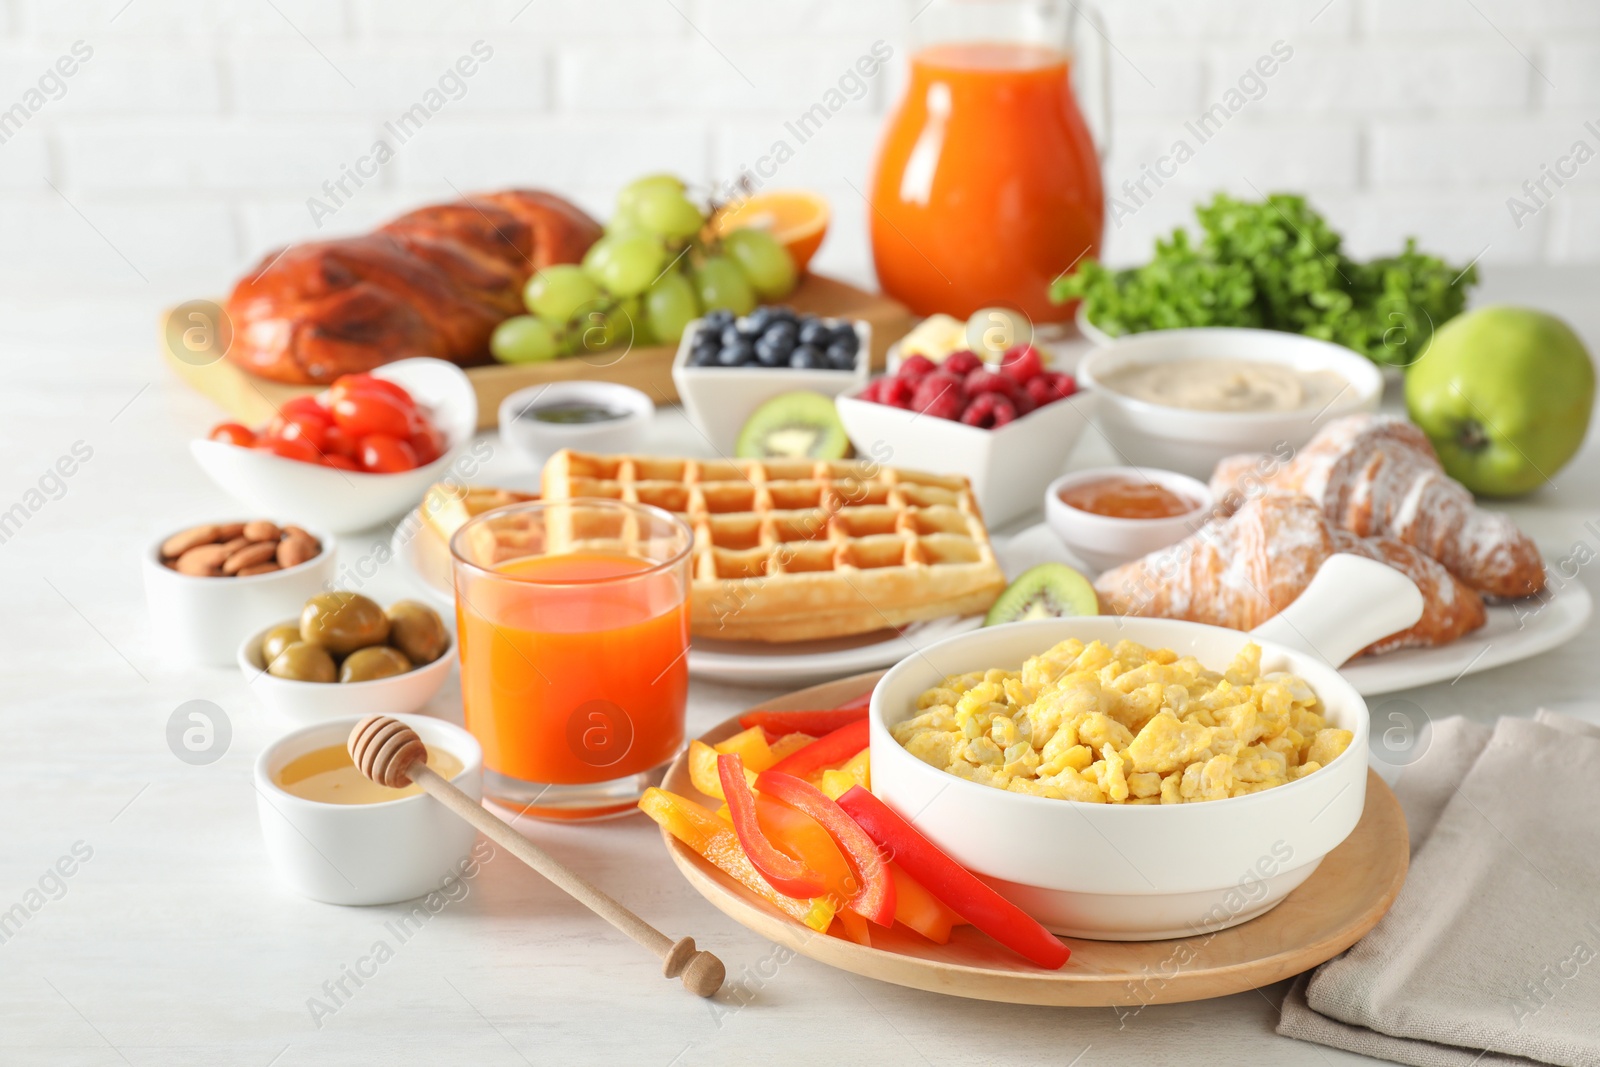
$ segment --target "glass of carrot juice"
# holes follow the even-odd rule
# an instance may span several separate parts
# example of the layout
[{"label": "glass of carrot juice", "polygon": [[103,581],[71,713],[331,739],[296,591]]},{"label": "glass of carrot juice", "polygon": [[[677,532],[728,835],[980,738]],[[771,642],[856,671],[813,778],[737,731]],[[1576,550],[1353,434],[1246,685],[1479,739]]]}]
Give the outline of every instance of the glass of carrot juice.
[{"label": "glass of carrot juice", "polygon": [[523,814],[555,819],[592,819],[628,813],[684,744],[692,532],[682,520],[658,508],[607,499],[578,499],[521,504],[484,513],[465,524],[451,539],[465,725],[484,747],[484,795]]}]

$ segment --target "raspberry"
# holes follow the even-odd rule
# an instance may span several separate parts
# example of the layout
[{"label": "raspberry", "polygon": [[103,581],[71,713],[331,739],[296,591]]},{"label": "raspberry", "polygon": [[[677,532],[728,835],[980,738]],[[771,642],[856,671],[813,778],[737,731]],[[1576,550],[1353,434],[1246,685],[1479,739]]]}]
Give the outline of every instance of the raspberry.
[{"label": "raspberry", "polygon": [[904,409],[911,409],[916,387],[915,381],[897,377],[886,377],[881,380],[878,402]]},{"label": "raspberry", "polygon": [[960,421],[968,425],[987,429],[1003,426],[1015,420],[1017,413],[1015,408],[1009,399],[1003,395],[991,392],[978,395],[968,405],[965,411],[961,414]]},{"label": "raspberry", "polygon": [[936,370],[935,364],[925,356],[920,354],[913,354],[903,359],[900,363],[896,373],[902,378],[915,379],[920,378]]},{"label": "raspberry", "polygon": [[964,387],[967,394],[973,396],[984,393],[997,393],[1014,400],[1020,392],[1019,384],[1005,375],[983,366],[970,372],[964,379]]},{"label": "raspberry", "polygon": [[966,401],[961,381],[948,374],[938,372],[922,377],[917,384],[910,405],[914,410],[941,418],[956,420],[960,416]]},{"label": "raspberry", "polygon": [[1055,373],[1051,375],[1053,387],[1058,398],[1065,398],[1074,394],[1077,390],[1075,379],[1071,375],[1064,373]]},{"label": "raspberry", "polygon": [[887,379],[879,378],[871,381],[864,387],[858,395],[858,399],[876,403],[884,403],[883,396],[883,384]]},{"label": "raspberry", "polygon": [[1015,394],[1011,397],[1016,413],[1019,418],[1032,412],[1039,406],[1024,387],[1019,386]]},{"label": "raspberry", "polygon": [[1049,379],[1041,375],[1029,380],[1023,387],[1025,393],[1032,401],[1036,407],[1042,407],[1058,399]]},{"label": "raspberry", "polygon": [[971,351],[961,350],[948,354],[941,365],[940,369],[952,375],[963,376],[982,366],[982,361]]},{"label": "raspberry", "polygon": [[1039,352],[1031,345],[1024,345],[1007,351],[1002,358],[1001,371],[1019,384],[1024,384],[1043,373],[1043,365]]}]

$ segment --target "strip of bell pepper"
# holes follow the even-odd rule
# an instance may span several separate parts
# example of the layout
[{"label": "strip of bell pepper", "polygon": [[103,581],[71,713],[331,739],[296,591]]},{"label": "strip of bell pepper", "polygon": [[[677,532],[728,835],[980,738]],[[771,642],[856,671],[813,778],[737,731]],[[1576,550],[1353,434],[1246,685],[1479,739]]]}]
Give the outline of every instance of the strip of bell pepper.
[{"label": "strip of bell pepper", "polygon": [[744,728],[759,727],[776,736],[799,732],[819,737],[867,717],[867,707],[858,708],[822,710],[768,711],[749,712],[739,718],[739,722]]},{"label": "strip of bell pepper", "polygon": [[720,754],[717,759],[720,780],[735,832],[750,861],[775,889],[792,897],[808,899],[822,895],[828,888],[822,876],[801,861],[779,850],[763,833],[757,818],[755,798],[746,782],[741,757],[735,754]]},{"label": "strip of bell pepper", "polygon": [[712,864],[784,913],[820,933],[826,933],[832,924],[836,909],[835,900],[829,895],[803,901],[780,893],[767,882],[749,861],[731,825],[695,801],[651,786],[642,797],[638,806],[669,833]]},{"label": "strip of bell pepper", "polygon": [[891,862],[889,868],[897,888],[896,920],[934,943],[943,944],[948,942],[953,926],[964,924],[964,920],[907,873],[898,863]]},{"label": "strip of bell pepper", "polygon": [[869,723],[864,718],[832,732],[777,762],[769,769],[776,772],[804,778],[828,768],[837,767],[867,747],[869,743]]},{"label": "strip of bell pepper", "polygon": [[756,789],[764,795],[793,807],[821,824],[844,855],[859,887],[849,900],[850,907],[860,915],[882,926],[891,926],[894,920],[896,897],[895,885],[885,860],[870,836],[833,801],[810,784],[792,775],[772,769],[758,775]]},{"label": "strip of bell pepper", "polygon": [[950,858],[909,823],[870,792],[858,786],[845,793],[837,803],[879,845],[893,856],[893,860],[933,895],[974,926],[1002,944],[1042,967],[1058,970],[1070,958],[1070,950],[1039,923]]}]

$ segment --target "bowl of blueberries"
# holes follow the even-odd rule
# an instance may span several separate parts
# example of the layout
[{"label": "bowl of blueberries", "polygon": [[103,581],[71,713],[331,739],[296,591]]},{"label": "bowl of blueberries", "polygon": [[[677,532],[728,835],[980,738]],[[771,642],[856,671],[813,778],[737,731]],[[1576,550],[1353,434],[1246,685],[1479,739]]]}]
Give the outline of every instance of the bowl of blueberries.
[{"label": "bowl of blueberries", "polygon": [[870,323],[802,314],[784,306],[764,305],[741,317],[726,310],[714,310],[685,327],[672,368],[673,380],[688,416],[721,454],[732,455],[742,428],[756,409],[779,395],[800,391],[813,392],[829,399],[865,385],[870,375]]}]

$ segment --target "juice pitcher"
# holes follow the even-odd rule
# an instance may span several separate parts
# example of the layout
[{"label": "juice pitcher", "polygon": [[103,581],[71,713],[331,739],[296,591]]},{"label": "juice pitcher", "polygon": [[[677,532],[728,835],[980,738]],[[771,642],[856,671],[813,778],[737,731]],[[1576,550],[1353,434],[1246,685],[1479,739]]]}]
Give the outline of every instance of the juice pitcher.
[{"label": "juice pitcher", "polygon": [[[1078,6],[1067,1],[1003,2],[996,0],[934,0],[914,18],[909,85],[885,127],[870,188],[872,250],[881,289],[919,314],[945,313],[964,318],[985,305],[1014,308],[1036,322],[1065,321],[1074,309],[1049,302],[1049,283],[1085,256],[1098,256],[1103,232],[1104,204],[1099,159],[1072,87]],[[1101,104],[1108,102],[1103,83],[1107,71],[1103,46],[1099,54]]]}]

